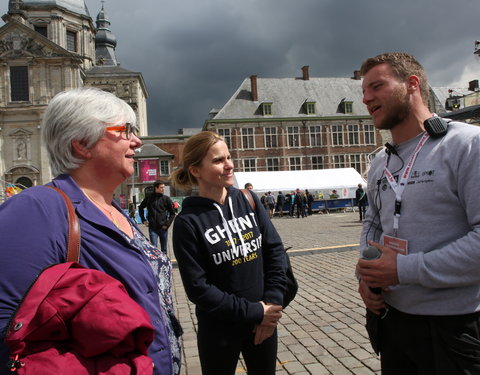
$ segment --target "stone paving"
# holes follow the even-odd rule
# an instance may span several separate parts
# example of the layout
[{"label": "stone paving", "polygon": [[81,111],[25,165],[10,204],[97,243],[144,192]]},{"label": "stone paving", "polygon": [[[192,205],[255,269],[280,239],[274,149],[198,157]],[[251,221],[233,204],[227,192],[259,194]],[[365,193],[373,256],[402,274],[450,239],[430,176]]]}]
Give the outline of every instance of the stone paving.
[{"label": "stone paving", "polygon": [[[277,374],[281,375],[366,374],[380,374],[379,360],[371,349],[364,327],[364,309],[363,304],[357,292],[357,282],[354,276],[354,269],[358,253],[358,244],[361,226],[356,212],[330,214],[315,214],[306,218],[273,217],[273,222],[289,251],[293,268],[299,284],[299,291],[296,298],[285,310],[278,329],[279,339]],[[174,290],[178,315],[185,332],[183,338],[184,352],[183,367],[180,375],[201,375],[199,360],[196,345],[196,320],[193,306],[186,297],[178,270],[174,267]],[[242,361],[238,361],[237,374],[247,373]]]}]

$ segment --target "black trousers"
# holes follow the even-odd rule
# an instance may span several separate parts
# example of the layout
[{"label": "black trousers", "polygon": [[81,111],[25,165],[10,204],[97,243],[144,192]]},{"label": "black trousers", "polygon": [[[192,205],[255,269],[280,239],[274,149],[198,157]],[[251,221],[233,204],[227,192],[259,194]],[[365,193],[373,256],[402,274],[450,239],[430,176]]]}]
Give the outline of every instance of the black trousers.
[{"label": "black trousers", "polygon": [[247,368],[248,375],[274,375],[276,367],[277,343],[277,331],[269,338],[259,345],[254,345],[254,335],[252,326],[227,326],[223,324],[216,324],[210,321],[198,321],[198,330],[197,341],[202,371],[202,375],[234,375],[241,352]]},{"label": "black trousers", "polygon": [[365,219],[366,209],[366,204],[364,203],[359,203],[358,205],[360,220],[361,220]]},{"label": "black trousers", "polygon": [[395,309],[391,308],[380,324],[380,354],[382,375],[455,375],[462,374],[467,375],[480,374],[480,313],[452,316],[425,316],[405,314]]}]

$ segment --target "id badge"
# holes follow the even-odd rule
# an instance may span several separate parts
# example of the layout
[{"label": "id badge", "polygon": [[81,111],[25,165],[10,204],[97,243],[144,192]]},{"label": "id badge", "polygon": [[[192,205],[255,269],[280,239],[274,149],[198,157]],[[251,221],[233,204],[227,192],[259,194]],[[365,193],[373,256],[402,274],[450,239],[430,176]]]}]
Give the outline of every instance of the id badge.
[{"label": "id badge", "polygon": [[388,247],[394,250],[398,253],[403,255],[407,255],[408,253],[408,240],[402,239],[395,237],[387,235],[384,235],[383,242],[384,242],[384,246]]}]

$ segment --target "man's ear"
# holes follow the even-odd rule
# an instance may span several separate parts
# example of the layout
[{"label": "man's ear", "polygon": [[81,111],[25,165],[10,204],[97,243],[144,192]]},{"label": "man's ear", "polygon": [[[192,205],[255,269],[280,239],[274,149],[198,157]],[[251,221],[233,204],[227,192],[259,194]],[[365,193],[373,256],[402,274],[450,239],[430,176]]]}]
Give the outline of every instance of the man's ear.
[{"label": "man's ear", "polygon": [[86,160],[91,158],[91,154],[90,150],[86,146],[85,141],[75,140],[71,142],[72,148],[72,149],[74,156],[81,158]]},{"label": "man's ear", "polygon": [[420,79],[419,77],[415,75],[412,75],[408,77],[407,82],[407,89],[409,93],[413,93],[415,91],[420,89]]}]

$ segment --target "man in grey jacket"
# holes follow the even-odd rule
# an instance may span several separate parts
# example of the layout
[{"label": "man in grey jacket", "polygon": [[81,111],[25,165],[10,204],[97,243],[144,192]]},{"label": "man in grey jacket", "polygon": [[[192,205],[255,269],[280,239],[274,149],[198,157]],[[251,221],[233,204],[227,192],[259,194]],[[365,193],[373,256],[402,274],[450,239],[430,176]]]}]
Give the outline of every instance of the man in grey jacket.
[{"label": "man in grey jacket", "polygon": [[361,242],[362,250],[369,245],[381,250],[378,260],[358,260],[359,292],[368,310],[378,316],[379,340],[382,374],[480,374],[480,200],[478,196],[478,182],[480,178],[480,128],[457,122],[447,123],[432,114],[427,107],[429,90],[424,70],[412,55],[401,53],[388,53],[368,59],[362,65],[364,100],[376,128],[391,130],[392,144],[378,154],[372,163],[368,179],[368,199],[370,207],[364,220]]}]

